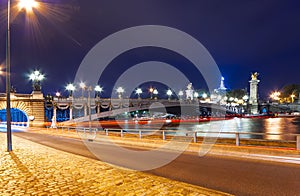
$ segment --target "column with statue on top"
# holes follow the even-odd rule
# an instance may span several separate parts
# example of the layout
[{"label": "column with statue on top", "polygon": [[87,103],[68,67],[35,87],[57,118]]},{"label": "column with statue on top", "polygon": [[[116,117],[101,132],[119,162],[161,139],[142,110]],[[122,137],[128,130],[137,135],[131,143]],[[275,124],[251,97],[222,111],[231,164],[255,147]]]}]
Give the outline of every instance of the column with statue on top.
[{"label": "column with statue on top", "polygon": [[251,80],[249,81],[250,83],[250,95],[249,102],[251,109],[250,107],[251,114],[257,114],[259,113],[258,108],[258,85],[260,81],[259,79],[258,81],[258,77],[259,73],[256,72],[251,74]]}]

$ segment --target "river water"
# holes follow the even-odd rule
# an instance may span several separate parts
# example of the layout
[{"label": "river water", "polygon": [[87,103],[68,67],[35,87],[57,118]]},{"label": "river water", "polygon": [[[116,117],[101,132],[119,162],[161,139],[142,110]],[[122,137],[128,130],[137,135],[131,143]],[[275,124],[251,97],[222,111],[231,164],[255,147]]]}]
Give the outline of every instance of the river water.
[{"label": "river water", "polygon": [[[164,126],[161,128],[169,131],[174,130],[178,133],[184,135],[186,131],[199,131],[198,136],[209,136],[214,137],[225,138],[235,138],[235,134],[231,134],[227,132],[240,132],[240,138],[256,139],[277,140],[290,140],[295,141],[295,134],[300,134],[300,117],[279,117],[275,118],[259,118],[255,119],[247,118],[236,118],[228,120],[216,121],[205,122],[197,123],[182,123],[178,126],[171,126],[173,125]],[[145,125],[138,124],[133,127],[126,127],[122,126],[125,130],[126,128],[143,129],[161,129],[156,125],[150,123]]]},{"label": "river water", "polygon": [[[246,134],[241,134],[241,138],[257,139],[278,140],[295,140],[295,136],[291,134],[300,134],[300,117],[296,117],[292,118],[263,118],[259,119],[241,118],[235,118],[230,120],[226,120],[221,122],[211,122],[206,124],[202,124],[194,125],[193,128],[197,130],[209,132],[220,132],[219,137],[224,138],[232,138],[236,136],[233,134],[223,134],[223,132],[241,132]],[[253,133],[263,133],[263,135],[256,135]]]}]

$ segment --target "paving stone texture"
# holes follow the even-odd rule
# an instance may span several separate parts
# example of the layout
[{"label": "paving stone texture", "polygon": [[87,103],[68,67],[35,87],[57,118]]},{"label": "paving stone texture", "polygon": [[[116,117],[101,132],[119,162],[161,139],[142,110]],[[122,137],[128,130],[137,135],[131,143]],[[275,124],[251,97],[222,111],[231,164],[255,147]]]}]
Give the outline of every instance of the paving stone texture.
[{"label": "paving stone texture", "polygon": [[196,195],[227,195],[227,194],[177,181],[171,180],[165,178],[113,166],[103,162],[64,152],[25,140],[17,137],[13,137],[13,151],[9,153],[6,148],[6,134],[0,133],[0,196],[11,195],[104,195]]}]

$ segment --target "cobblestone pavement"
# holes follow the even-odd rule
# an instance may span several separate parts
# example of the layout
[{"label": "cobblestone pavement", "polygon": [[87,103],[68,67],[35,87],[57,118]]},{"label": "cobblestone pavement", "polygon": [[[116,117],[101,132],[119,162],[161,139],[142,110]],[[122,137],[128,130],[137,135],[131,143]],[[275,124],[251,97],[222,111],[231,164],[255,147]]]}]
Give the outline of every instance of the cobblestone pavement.
[{"label": "cobblestone pavement", "polygon": [[103,162],[63,152],[16,137],[13,137],[13,152],[6,152],[6,134],[0,132],[0,195],[93,195],[227,195],[227,194],[176,181],[135,171],[128,170],[110,165]]}]

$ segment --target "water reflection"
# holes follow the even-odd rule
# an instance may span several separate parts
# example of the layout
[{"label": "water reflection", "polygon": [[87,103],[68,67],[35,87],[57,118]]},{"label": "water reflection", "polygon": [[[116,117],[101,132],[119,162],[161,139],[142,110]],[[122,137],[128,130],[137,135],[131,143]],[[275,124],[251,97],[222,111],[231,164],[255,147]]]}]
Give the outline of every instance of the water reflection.
[{"label": "water reflection", "polygon": [[265,118],[261,119],[239,118],[235,118],[230,120],[218,121],[213,121],[204,123],[192,124],[184,124],[177,128],[173,127],[165,127],[165,129],[172,130],[176,129],[182,131],[195,131],[206,132],[204,133],[199,133],[198,136],[205,136],[227,138],[235,138],[235,134],[230,134],[230,132],[241,132],[240,138],[251,139],[256,139],[279,140],[295,140],[295,136],[288,134],[300,134],[300,117],[295,117],[293,118]]},{"label": "water reflection", "polygon": [[283,133],[281,128],[284,119],[282,118],[270,118],[265,120],[265,132],[269,135],[265,135],[264,138],[264,139],[273,140],[280,140],[282,136],[279,134],[282,134]]},{"label": "water reflection", "polygon": [[131,129],[137,130],[142,129],[146,129],[154,131],[147,134],[152,134],[156,131],[161,129],[170,130],[169,134],[186,135],[186,131],[199,131],[198,136],[214,137],[225,138],[235,138],[235,132],[240,132],[240,138],[249,139],[256,139],[279,140],[291,140],[295,141],[295,136],[288,134],[300,134],[300,117],[295,117],[293,118],[262,118],[258,119],[244,118],[236,118],[228,120],[196,123],[182,123],[178,126],[179,125],[168,124],[168,126],[163,126],[162,124],[150,122],[144,123],[143,124],[139,123],[127,124],[126,121],[122,127],[124,130]]}]

